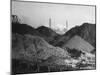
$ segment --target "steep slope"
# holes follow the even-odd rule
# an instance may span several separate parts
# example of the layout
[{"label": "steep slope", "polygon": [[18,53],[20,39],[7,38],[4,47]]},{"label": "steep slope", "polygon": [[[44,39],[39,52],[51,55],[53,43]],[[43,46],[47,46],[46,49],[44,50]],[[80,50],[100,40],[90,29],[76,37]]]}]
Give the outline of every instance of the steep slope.
[{"label": "steep slope", "polygon": [[38,35],[40,34],[35,30],[36,29],[26,24],[14,23],[12,23],[12,33],[25,34]]},{"label": "steep slope", "polygon": [[56,32],[49,28],[44,26],[41,26],[36,29],[40,34],[40,36],[44,38],[48,43],[53,44],[55,42],[57,41],[55,40],[59,40],[57,39],[61,36],[60,35],[56,33]]},{"label": "steep slope", "polygon": [[26,35],[23,36],[18,34],[13,34],[12,43],[12,55],[13,53],[12,57],[17,59],[18,58],[23,58],[27,60],[33,60],[34,58],[44,60],[53,55],[55,56],[62,57],[66,57],[67,55],[67,53],[62,49],[58,47],[53,47],[53,46],[48,44],[44,39],[38,36]]},{"label": "steep slope", "polygon": [[54,45],[56,46],[60,46],[61,47],[62,46],[70,39],[75,35],[77,35],[81,37],[88,42],[93,46],[96,47],[96,25],[94,24],[85,23],[80,26],[77,26],[71,29],[62,36],[60,38]]},{"label": "steep slope", "polygon": [[[67,50],[62,49],[58,47],[55,47],[49,44],[42,38],[38,36],[27,35],[13,34],[12,37],[12,73],[16,74],[29,73],[46,72],[55,71],[74,70],[78,68],[79,70],[80,66],[77,67],[77,63],[79,66],[79,64],[83,65],[90,64],[87,59],[83,59],[85,58],[87,58],[87,56],[85,55],[82,57],[79,56],[78,59],[74,59],[74,58],[70,56],[70,54],[73,55],[69,52],[67,52]],[[82,60],[85,60],[83,61],[87,63],[86,64],[82,63]],[[95,60],[94,63],[95,65]],[[84,54],[86,54],[85,52]],[[86,67],[88,67],[87,65]],[[92,69],[91,67],[90,69]],[[90,58],[89,59],[90,61]]]},{"label": "steep slope", "polygon": [[48,37],[57,35],[58,34],[49,28],[44,26],[41,26],[36,29],[36,30],[44,36],[47,36]]},{"label": "steep slope", "polygon": [[[52,57],[53,58],[58,57],[56,58],[62,59],[68,57],[68,56],[67,52],[62,49],[58,47],[53,47],[53,46],[48,44],[44,39],[38,36],[27,35],[13,34],[12,39],[12,71],[15,73],[24,73],[33,72],[37,72],[38,70],[37,66],[44,66],[49,67],[45,64],[41,64],[48,60],[48,58]],[[51,60],[52,63],[55,62],[55,60]],[[50,63],[48,64],[52,64],[49,62],[46,64]],[[56,62],[55,64],[57,64]],[[48,70],[47,68],[46,70]]]},{"label": "steep slope", "polygon": [[38,27],[37,29],[30,26],[26,24],[14,23],[12,23],[12,33],[24,34],[22,35],[27,34],[29,34],[39,36],[45,39],[48,43],[52,44],[53,43],[57,40],[60,35],[56,33],[56,32],[51,29],[47,27],[43,26]]},{"label": "steep slope", "polygon": [[63,45],[63,48],[67,48],[80,50],[83,51],[90,52],[94,50],[94,47],[83,39],[79,36],[75,35],[77,36],[72,37],[68,42]]}]

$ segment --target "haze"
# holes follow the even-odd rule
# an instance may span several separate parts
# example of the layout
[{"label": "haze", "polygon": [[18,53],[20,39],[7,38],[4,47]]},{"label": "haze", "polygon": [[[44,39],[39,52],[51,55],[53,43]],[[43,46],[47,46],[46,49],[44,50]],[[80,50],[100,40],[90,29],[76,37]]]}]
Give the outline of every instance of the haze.
[{"label": "haze", "polygon": [[52,28],[58,28],[62,30],[62,29],[66,27],[66,19],[68,22],[68,29],[69,29],[75,26],[76,25],[80,25],[86,22],[91,23],[93,23],[94,25],[95,21],[95,7],[93,6],[86,6],[74,5],[54,4],[43,3],[29,2],[22,2],[12,1],[12,14],[17,15],[18,15],[18,16],[21,20],[23,23],[33,26],[31,27],[35,27],[35,28],[39,26],[44,25],[48,27],[49,25],[49,18],[51,18],[51,22]]}]

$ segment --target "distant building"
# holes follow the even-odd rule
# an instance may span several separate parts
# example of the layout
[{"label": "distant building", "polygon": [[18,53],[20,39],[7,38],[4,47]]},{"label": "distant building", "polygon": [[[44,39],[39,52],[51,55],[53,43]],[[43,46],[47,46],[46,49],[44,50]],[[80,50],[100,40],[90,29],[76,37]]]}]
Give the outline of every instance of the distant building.
[{"label": "distant building", "polygon": [[21,21],[17,15],[12,15],[11,17],[12,23],[20,23],[20,21]]},{"label": "distant building", "polygon": [[94,50],[94,47],[86,41],[79,36],[75,35],[75,36],[71,38],[68,42],[63,45],[63,48],[67,48],[80,50],[88,52],[92,52],[90,51]]},{"label": "distant building", "polygon": [[[56,27],[52,26],[52,20],[53,19],[49,18],[49,28],[53,29],[54,31],[60,34],[65,34],[63,33],[67,32],[68,28],[68,21],[66,19],[65,25],[66,23],[65,27],[64,25],[60,24],[55,25],[55,26]],[[62,25],[63,27],[62,29]],[[60,27],[59,28],[59,26],[60,26]]]}]

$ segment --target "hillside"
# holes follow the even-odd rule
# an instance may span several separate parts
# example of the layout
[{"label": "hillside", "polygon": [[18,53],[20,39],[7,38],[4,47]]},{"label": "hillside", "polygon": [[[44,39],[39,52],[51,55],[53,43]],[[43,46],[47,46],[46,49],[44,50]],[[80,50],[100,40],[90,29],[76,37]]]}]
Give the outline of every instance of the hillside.
[{"label": "hillside", "polygon": [[16,58],[20,59],[18,58],[22,59],[22,58],[26,60],[33,60],[34,58],[37,59],[44,60],[50,57],[51,56],[63,57],[61,58],[68,56],[65,54],[67,54],[64,50],[58,47],[53,47],[53,46],[48,44],[44,39],[38,36],[26,35],[23,36],[18,34],[13,34],[12,41],[12,58],[18,59]]},{"label": "hillside", "polygon": [[36,29],[41,35],[39,35],[47,41],[47,42],[51,44],[58,40],[58,38],[62,35],[57,34],[56,32],[49,28],[44,26],[41,26]]},{"label": "hillside", "polygon": [[53,43],[58,39],[60,35],[56,33],[56,32],[49,28],[44,26],[41,26],[37,28],[34,28],[26,24],[14,23],[12,23],[12,33],[16,33],[24,35],[25,34],[29,34],[39,36],[45,39],[48,43],[52,44]]},{"label": "hillside", "polygon": [[[94,57],[88,57],[89,59],[87,60],[87,55],[86,57],[87,52],[81,52],[77,51],[77,50],[75,51],[77,55],[77,52],[78,52],[79,56],[77,56],[70,51],[74,51],[72,50],[65,49],[67,50],[65,50],[61,48],[57,47],[55,47],[49,44],[42,38],[38,36],[33,36],[28,34],[26,35],[22,35],[17,33],[12,35],[12,72],[17,74],[18,73],[30,73],[41,72],[58,71],[67,70],[65,71],[69,70],[73,70],[81,68],[77,65],[82,64],[82,60],[85,60],[83,61],[87,63],[82,65],[90,64],[84,67],[88,68],[86,67],[90,66],[91,68],[90,69],[96,68],[92,66],[91,65],[91,63],[88,61],[91,61],[91,58],[93,58],[95,57],[91,54],[89,54],[93,56]],[[93,64],[96,61],[92,60],[93,63],[92,64]],[[84,54],[81,54],[79,53],[83,53]],[[81,57],[81,55],[82,55],[84,56]],[[75,58],[76,56],[77,58],[77,59]]]},{"label": "hillside", "polygon": [[64,44],[62,48],[66,49],[67,48],[79,50],[83,51],[90,52],[94,50],[94,47],[86,41],[79,36],[76,35],[74,36],[69,40],[68,41],[68,42]]},{"label": "hillside", "polygon": [[40,34],[35,30],[36,29],[26,24],[14,23],[12,23],[12,33],[25,34],[38,35]]},{"label": "hillside", "polygon": [[[38,64],[38,65],[40,64],[49,58],[52,57],[54,58],[57,57],[61,59],[68,57],[67,52],[66,52],[62,49],[58,47],[53,47],[53,46],[48,44],[44,39],[38,36],[27,35],[13,34],[12,39],[12,61],[13,59],[12,63],[13,62],[17,64],[17,66],[16,65],[12,66],[12,67],[15,71],[16,72],[21,72],[20,71],[20,67],[22,67],[20,64],[21,63],[26,63],[26,65],[32,65],[30,66],[34,65]],[[16,68],[18,68],[19,65],[19,69],[17,69],[17,71],[16,70]],[[16,63],[17,62],[19,62],[19,64]],[[45,65],[44,63],[43,67]],[[51,62],[53,62],[52,60]],[[15,66],[17,67],[13,67]],[[33,70],[32,72],[34,72]]]},{"label": "hillside", "polygon": [[56,46],[60,46],[61,47],[62,46],[70,39],[74,36],[77,35],[81,37],[88,42],[93,46],[96,47],[96,25],[94,24],[85,23],[80,26],[78,26],[74,27],[67,32],[62,36],[61,36],[57,42],[53,44]]}]

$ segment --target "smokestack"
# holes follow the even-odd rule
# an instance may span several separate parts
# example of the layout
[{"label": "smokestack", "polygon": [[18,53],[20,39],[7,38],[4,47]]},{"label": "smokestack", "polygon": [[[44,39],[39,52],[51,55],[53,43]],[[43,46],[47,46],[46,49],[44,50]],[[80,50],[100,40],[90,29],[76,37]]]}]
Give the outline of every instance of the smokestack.
[{"label": "smokestack", "polygon": [[68,21],[66,19],[66,30],[68,30]]},{"label": "smokestack", "polygon": [[51,29],[51,18],[49,18],[49,26]]}]

